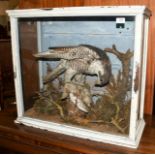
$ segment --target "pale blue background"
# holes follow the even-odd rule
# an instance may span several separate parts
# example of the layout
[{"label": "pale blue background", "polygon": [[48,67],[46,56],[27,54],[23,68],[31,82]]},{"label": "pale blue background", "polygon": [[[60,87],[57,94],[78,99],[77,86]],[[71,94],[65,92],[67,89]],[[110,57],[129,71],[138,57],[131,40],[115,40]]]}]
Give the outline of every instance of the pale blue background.
[{"label": "pale blue background", "polygon": [[[135,22],[126,18],[125,27],[123,28],[116,28],[116,21],[114,20],[92,21],[45,21],[41,22],[41,43],[42,51],[46,51],[49,47],[74,46],[81,44],[86,44],[94,46],[102,49],[107,48],[111,48],[113,44],[115,44],[118,50],[122,52],[126,52],[129,49],[133,50],[134,48],[134,40]],[[119,60],[112,54],[108,54],[109,57],[112,65],[112,72],[115,76],[120,68],[121,70],[121,65]],[[43,73],[45,76],[46,72],[46,63],[48,62],[43,62]],[[88,77],[89,81],[91,78],[91,82],[92,86],[96,78],[92,77]],[[54,68],[58,63],[59,62],[50,62],[51,66]],[[96,88],[99,89],[103,89],[101,88]]]}]

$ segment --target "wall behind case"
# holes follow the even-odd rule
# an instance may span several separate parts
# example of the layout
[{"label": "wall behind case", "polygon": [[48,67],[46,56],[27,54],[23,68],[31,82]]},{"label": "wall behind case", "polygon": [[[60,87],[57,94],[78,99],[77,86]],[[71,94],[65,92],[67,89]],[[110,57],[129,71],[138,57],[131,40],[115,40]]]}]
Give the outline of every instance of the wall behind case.
[{"label": "wall behind case", "polygon": [[20,0],[19,4],[19,8],[23,9],[28,8],[48,8],[53,7],[80,6],[106,6],[104,5],[108,6],[113,5],[113,6],[118,5],[146,5],[152,12],[152,16],[150,21],[149,38],[149,42],[148,49],[149,47],[148,54],[147,73],[146,85],[145,104],[145,113],[148,114],[152,114],[153,110],[153,99],[154,91],[155,71],[155,60],[154,62],[155,54],[154,50],[155,34],[155,20],[153,20],[153,19],[155,15],[155,1],[153,0],[110,0],[67,0],[24,0]]}]

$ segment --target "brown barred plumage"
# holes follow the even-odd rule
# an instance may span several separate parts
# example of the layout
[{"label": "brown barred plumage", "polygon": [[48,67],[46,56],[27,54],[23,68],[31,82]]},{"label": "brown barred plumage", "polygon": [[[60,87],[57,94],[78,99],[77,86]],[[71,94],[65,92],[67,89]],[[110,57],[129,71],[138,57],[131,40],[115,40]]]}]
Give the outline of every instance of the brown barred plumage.
[{"label": "brown barred plumage", "polygon": [[71,82],[75,76],[75,75],[80,74],[88,74],[97,75],[98,79],[97,84],[102,85],[108,82],[110,78],[111,72],[111,65],[108,57],[105,52],[93,46],[87,45],[78,45],[80,46],[71,47],[55,48],[48,50],[48,51],[36,54],[35,57],[40,58],[53,59],[57,58],[61,59],[60,63],[44,81],[46,83],[54,79],[58,76],[63,72],[65,71],[65,82]]}]

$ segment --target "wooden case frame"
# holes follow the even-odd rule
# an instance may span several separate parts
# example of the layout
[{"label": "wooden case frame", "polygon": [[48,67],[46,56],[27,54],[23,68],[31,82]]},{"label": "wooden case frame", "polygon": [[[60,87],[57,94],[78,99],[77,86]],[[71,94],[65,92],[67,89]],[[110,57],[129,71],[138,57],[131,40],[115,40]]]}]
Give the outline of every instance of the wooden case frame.
[{"label": "wooden case frame", "polygon": [[[17,110],[18,116],[15,122],[17,123],[21,123],[26,125],[48,130],[73,136],[97,141],[119,145],[133,148],[137,148],[142,135],[145,124],[144,117],[143,119],[144,109],[145,86],[146,76],[147,52],[148,31],[149,19],[151,14],[150,10],[143,6],[113,6],[109,7],[103,6],[105,7],[77,7],[63,8],[41,9],[17,10],[8,10],[7,12],[10,17],[11,28],[12,46],[13,63],[14,73],[14,77],[16,94]],[[59,17],[59,16],[63,17],[76,16],[135,16],[135,30],[134,53],[133,64],[132,87],[132,92],[131,107],[130,122],[129,135],[127,136],[114,135],[85,129],[82,128],[45,121],[24,116],[23,94],[22,85],[21,71],[19,49],[20,51],[19,42],[18,19],[23,18],[44,17],[42,18],[51,17]],[[141,64],[141,84],[140,91],[134,92],[134,80],[136,77],[136,68],[137,64]],[[140,119],[137,118],[138,106],[138,102],[140,102]]]}]

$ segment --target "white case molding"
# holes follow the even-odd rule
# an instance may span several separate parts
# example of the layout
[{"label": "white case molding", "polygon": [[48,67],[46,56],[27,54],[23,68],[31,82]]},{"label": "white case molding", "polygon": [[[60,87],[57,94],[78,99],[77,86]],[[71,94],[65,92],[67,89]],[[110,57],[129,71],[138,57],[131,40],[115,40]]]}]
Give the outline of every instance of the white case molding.
[{"label": "white case molding", "polygon": [[[13,65],[15,76],[16,74],[15,81],[16,97],[18,117],[15,122],[24,124],[28,126],[36,127],[42,129],[46,129],[50,131],[56,132],[72,136],[88,139],[101,142],[114,144],[127,147],[137,148],[141,138],[145,124],[143,117],[144,107],[144,100],[145,88],[146,74],[147,52],[148,30],[149,19],[151,12],[144,6],[101,6],[99,7],[77,7],[63,8],[41,9],[14,10],[8,10],[7,12],[10,17],[11,25],[12,49],[13,61]],[[61,17],[78,16],[135,16],[135,33],[133,69],[132,84],[132,97],[131,106],[130,123],[130,127],[129,136],[116,135],[104,133],[99,132],[73,126],[56,123],[41,120],[27,117],[24,116],[24,108],[22,84],[21,72],[19,50],[20,50],[18,28],[18,18],[31,18],[40,17],[44,18],[49,17]],[[137,64],[142,64],[140,59],[142,53],[143,54],[142,75],[141,85],[140,108],[140,121],[137,117],[138,105],[138,97],[139,93],[134,91],[134,80],[136,76],[136,68]]]}]

